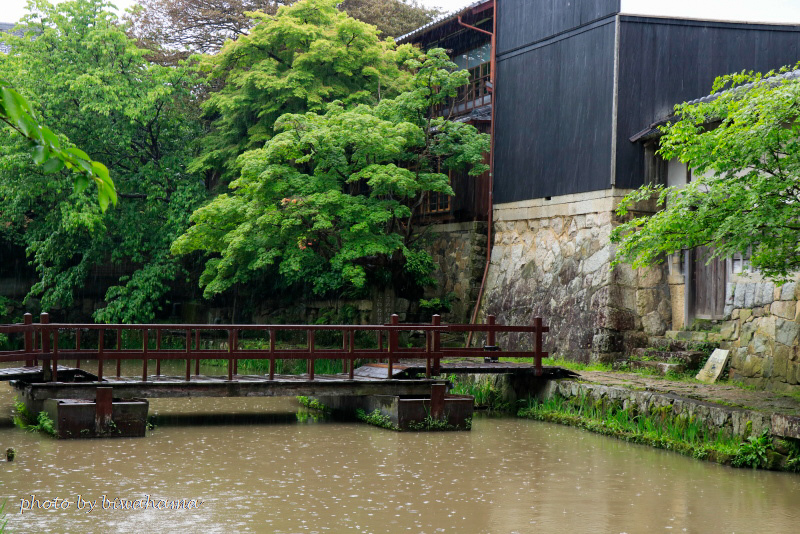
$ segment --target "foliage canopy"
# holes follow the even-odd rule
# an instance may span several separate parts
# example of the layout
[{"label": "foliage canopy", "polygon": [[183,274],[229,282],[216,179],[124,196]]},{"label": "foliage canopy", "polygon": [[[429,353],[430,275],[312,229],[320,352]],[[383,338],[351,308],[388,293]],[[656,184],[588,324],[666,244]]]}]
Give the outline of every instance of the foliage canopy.
[{"label": "foliage canopy", "polygon": [[117,210],[105,214],[81,187],[72,189],[70,173],[31,165],[26,142],[10,136],[0,137],[0,236],[25,248],[39,276],[28,297],[39,297],[44,310],[72,305],[77,296],[96,290],[87,281],[94,279],[96,288],[111,286],[105,295],[107,306],[94,314],[100,320],[139,321],[151,320],[181,270],[180,262],[169,254],[169,244],[187,228],[189,213],[206,198],[202,179],[185,172],[192,155],[187,149],[199,133],[192,101],[193,74],[185,67],[166,68],[146,61],[146,51],[136,47],[103,0],[75,0],[54,6],[43,0],[32,2],[33,13],[22,20],[25,36],[2,35],[13,51],[0,59],[0,74],[38,105],[35,114],[83,148],[90,157],[104,160],[115,180],[119,201]]},{"label": "foliage canopy", "polygon": [[192,215],[193,225],[172,247],[179,255],[201,250],[209,255],[201,281],[207,296],[224,291],[236,283],[270,275],[279,277],[286,286],[301,286],[307,282],[315,294],[338,294],[361,290],[371,281],[388,282],[400,288],[431,283],[432,258],[420,247],[420,234],[414,225],[427,193],[453,194],[445,170],[471,167],[471,174],[483,172],[482,158],[488,147],[488,138],[471,126],[433,117],[432,107],[450,97],[466,82],[467,72],[457,71],[443,50],[437,49],[405,63],[414,74],[410,90],[372,106],[362,104],[350,109],[340,100],[327,105],[326,113],[285,114],[274,124],[278,133],[267,141],[264,147],[248,151],[237,160],[242,175],[230,185],[232,193],[221,195]]},{"label": "foliage canopy", "polygon": [[204,103],[205,116],[212,120],[213,129],[203,141],[203,154],[190,167],[197,171],[221,171],[226,178],[235,177],[237,171],[235,158],[246,150],[260,148],[272,136],[274,122],[284,113],[324,112],[329,101],[340,100],[347,106],[363,103],[373,103],[383,96],[393,96],[406,86],[408,78],[398,67],[411,55],[411,46],[394,49],[393,43],[380,41],[374,28],[351,18],[336,9],[337,0],[302,0],[288,7],[281,7],[276,17],[258,13],[252,14],[259,22],[248,35],[227,43],[217,55],[204,58],[200,68],[208,73],[212,83],[223,86]]},{"label": "foliage canopy", "polygon": [[651,216],[636,217],[615,228],[611,241],[618,243],[617,261],[629,262],[638,267],[661,262],[665,254],[712,244],[714,257],[728,257],[751,249],[751,265],[765,276],[778,282],[786,280],[800,268],[800,81],[796,72],[786,68],[765,74],[741,73],[723,76],[716,80],[712,90],[713,98],[693,104],[687,103],[676,106],[677,120],[662,128],[660,154],[667,159],[677,158],[690,166],[698,178],[682,188],[646,186],[626,197],[618,211],[620,215],[626,215],[636,202],[657,196],[659,204],[666,208]]}]

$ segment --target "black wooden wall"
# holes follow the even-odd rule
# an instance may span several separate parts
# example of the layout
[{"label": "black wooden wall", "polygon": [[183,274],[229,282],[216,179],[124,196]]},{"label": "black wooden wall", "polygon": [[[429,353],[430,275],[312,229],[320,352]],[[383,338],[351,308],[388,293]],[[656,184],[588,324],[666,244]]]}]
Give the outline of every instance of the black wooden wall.
[{"label": "black wooden wall", "polygon": [[[619,0],[591,0],[566,2],[561,0],[498,0],[498,55],[497,68],[494,202],[502,203],[602,189],[610,185],[614,65],[615,19],[613,12],[618,8]],[[613,13],[598,21],[597,14]],[[540,8],[548,15],[541,17]]]},{"label": "black wooden wall", "polygon": [[642,185],[644,164],[642,147],[629,141],[630,137],[657,120],[670,116],[676,103],[692,100],[709,94],[714,80],[719,75],[746,70],[764,72],[800,61],[800,26],[755,25],[622,16],[620,20],[616,187],[633,188]]},{"label": "black wooden wall", "polygon": [[800,62],[800,26],[729,23],[618,15],[620,0],[497,0],[498,24],[494,201],[503,203],[612,188],[636,188],[644,182],[644,149],[628,139],[654,122],[670,115],[675,104],[707,95],[716,76],[743,70],[765,71]]},{"label": "black wooden wall", "polygon": [[501,13],[498,22],[498,53],[502,54],[584,25],[618,12],[620,8],[620,0],[497,0]]}]

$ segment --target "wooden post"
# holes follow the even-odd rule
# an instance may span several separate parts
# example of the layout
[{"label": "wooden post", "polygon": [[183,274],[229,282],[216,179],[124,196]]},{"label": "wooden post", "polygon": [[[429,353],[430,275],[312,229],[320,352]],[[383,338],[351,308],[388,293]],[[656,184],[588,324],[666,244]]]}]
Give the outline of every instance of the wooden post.
[{"label": "wooden post", "polygon": [[233,331],[228,329],[228,351],[229,355],[228,364],[228,380],[231,381],[233,380],[233,360],[232,356],[233,344]]},{"label": "wooden post", "polygon": [[355,350],[355,331],[351,330],[349,333],[349,350],[350,354],[348,360],[349,364],[349,368],[348,375],[350,380],[354,380],[354,361],[353,354]]},{"label": "wooden post", "polygon": [[238,348],[238,330],[233,330],[233,351],[234,355],[233,362],[233,374],[238,376],[238,358],[235,357],[235,353],[237,352]]},{"label": "wooden post", "polygon": [[[342,330],[342,350],[344,353],[348,352],[348,330]],[[342,373],[345,373],[347,370],[347,358],[342,358]]]},{"label": "wooden post", "polygon": [[75,330],[76,336],[76,352],[78,352],[78,354],[76,360],[76,368],[80,369],[81,362],[80,358],[81,342],[81,328],[80,330],[79,328]]},{"label": "wooden post", "polygon": [[[122,349],[122,329],[118,327],[117,332],[117,339],[116,350],[121,353]],[[120,379],[121,373],[121,359],[119,353],[116,362],[116,377]]]},{"label": "wooden post", "polygon": [[109,431],[113,410],[113,388],[109,387],[98,387],[96,390],[96,402],[95,431],[97,435],[102,434]]},{"label": "wooden post", "polygon": [[[393,362],[394,354],[398,349],[398,331],[393,329],[389,333],[389,352],[387,372],[387,378],[392,380],[393,374]],[[399,316],[396,314],[391,314],[391,324],[393,327],[399,325]]]},{"label": "wooden post", "polygon": [[430,404],[431,412],[431,418],[434,420],[440,420],[444,419],[445,396],[446,388],[446,384],[434,384],[431,388],[431,400]]},{"label": "wooden post", "polygon": [[431,364],[432,336],[432,332],[426,330],[426,378],[429,379],[431,378]]},{"label": "wooden post", "polygon": [[[53,380],[52,373],[52,369],[49,364],[50,342],[50,333],[46,328],[42,327],[41,330],[41,351],[43,355],[42,360],[43,381],[47,382]],[[42,313],[40,316],[40,324],[45,325],[49,323],[49,313]]]},{"label": "wooden post", "polygon": [[186,333],[186,362],[185,377],[186,381],[191,381],[191,361],[190,357],[191,349],[191,330],[187,328]]},{"label": "wooden post", "polygon": [[269,376],[269,380],[274,380],[275,368],[275,332],[274,328],[269,330],[270,340],[270,359]]},{"label": "wooden post", "polygon": [[[487,345],[493,347],[496,345],[495,338],[495,331],[491,328],[487,333]],[[496,317],[493,315],[487,315],[487,324],[491,327],[495,326]]]},{"label": "wooden post", "polygon": [[[441,349],[440,334],[438,330],[433,331],[433,341],[434,363],[432,373],[438,376],[441,372],[440,364],[441,362],[441,354],[440,356]],[[432,316],[432,320],[433,326],[438,327],[441,323],[441,316],[437,314]]]},{"label": "wooden post", "polygon": [[308,369],[309,379],[313,381],[315,376],[315,370],[314,347],[314,338],[315,334],[313,330],[308,330],[308,346],[309,352]]},{"label": "wooden post", "polygon": [[143,358],[142,381],[147,382],[148,369],[149,337],[149,330],[145,329],[143,332]]},{"label": "wooden post", "polygon": [[543,328],[542,323],[542,318],[537,316],[534,320],[535,332],[535,352],[534,356],[535,372],[535,376],[542,376],[543,372],[542,363],[542,359],[545,354],[542,350],[542,336],[545,331],[550,330],[547,328]]},{"label": "wooden post", "polygon": [[198,376],[200,375],[200,331],[198,328],[195,332],[195,349],[196,353],[195,368],[195,375]]},{"label": "wooden post", "polygon": [[105,330],[101,328],[98,331],[98,381],[103,381],[103,375],[104,353],[104,334]]},{"label": "wooden post", "polygon": [[52,371],[52,381],[57,382],[58,349],[59,341],[59,332],[56,328],[53,333],[54,338],[53,345]]},{"label": "wooden post", "polygon": [[158,329],[157,331],[156,350],[159,355],[156,360],[156,376],[161,376],[161,362],[160,353],[162,346],[162,330]]},{"label": "wooden post", "polygon": [[33,353],[34,349],[33,342],[32,323],[33,319],[31,313],[25,313],[23,317],[23,323],[31,327],[24,332],[24,347],[26,355],[26,360],[25,365],[31,368],[34,364]]}]

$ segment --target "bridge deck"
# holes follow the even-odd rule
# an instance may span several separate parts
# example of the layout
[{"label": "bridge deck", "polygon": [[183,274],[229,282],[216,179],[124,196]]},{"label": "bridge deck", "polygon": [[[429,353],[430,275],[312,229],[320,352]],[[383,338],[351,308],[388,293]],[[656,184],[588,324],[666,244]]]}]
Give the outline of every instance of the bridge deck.
[{"label": "bridge deck", "polygon": [[[536,373],[536,364],[513,362],[485,362],[465,359],[456,361],[442,362],[440,366],[440,375],[461,374],[516,374],[523,375]],[[398,379],[412,379],[426,373],[426,360],[404,360],[392,366],[392,377]],[[369,363],[357,368],[354,372],[355,376],[386,379],[388,371],[388,364],[381,364]],[[544,379],[551,379],[575,377],[577,373],[558,367],[545,367],[541,376]]]},{"label": "bridge deck", "polygon": [[37,401],[55,398],[66,399],[94,399],[98,387],[113,387],[113,397],[121,399],[141,398],[212,397],[285,396],[317,396],[321,395],[338,396],[384,395],[417,396],[430,395],[432,385],[446,383],[442,380],[430,379],[405,380],[365,377],[355,377],[351,380],[345,375],[316,375],[312,381],[308,375],[276,375],[271,381],[266,375],[236,375],[231,382],[224,376],[213,376],[193,375],[190,382],[179,376],[149,376],[147,381],[131,377],[107,378],[102,381],[58,382],[43,382],[33,383],[21,380],[11,383],[28,398]]}]

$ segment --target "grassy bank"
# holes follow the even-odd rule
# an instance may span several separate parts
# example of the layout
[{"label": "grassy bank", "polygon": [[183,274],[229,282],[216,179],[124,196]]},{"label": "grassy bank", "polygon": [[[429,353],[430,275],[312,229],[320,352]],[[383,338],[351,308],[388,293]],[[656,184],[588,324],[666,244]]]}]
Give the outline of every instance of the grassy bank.
[{"label": "grassy bank", "polygon": [[573,426],[627,441],[673,451],[698,459],[712,461],[726,465],[800,472],[800,447],[797,443],[781,441],[776,444],[768,434],[750,436],[746,439],[731,436],[727,433],[714,431],[693,417],[672,414],[671,407],[655,408],[650,413],[637,413],[607,400],[595,400],[587,396],[580,396],[569,399],[556,396],[543,402],[531,400],[517,412],[519,417],[551,422]]}]

